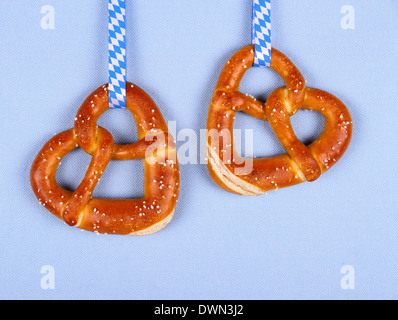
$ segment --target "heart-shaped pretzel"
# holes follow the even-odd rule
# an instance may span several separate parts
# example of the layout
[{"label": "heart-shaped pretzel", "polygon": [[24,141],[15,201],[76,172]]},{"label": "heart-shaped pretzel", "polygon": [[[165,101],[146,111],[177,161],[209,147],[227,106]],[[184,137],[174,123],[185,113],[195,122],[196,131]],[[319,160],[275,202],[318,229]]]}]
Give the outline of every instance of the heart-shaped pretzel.
[{"label": "heart-shaped pretzel", "polygon": [[[349,144],[352,132],[352,120],[349,112],[343,103],[334,96],[322,90],[305,87],[305,80],[299,71],[291,61],[279,51],[272,49],[271,68],[279,74],[285,82],[285,86],[274,90],[268,97],[265,104],[250,96],[239,92],[239,86],[245,72],[253,65],[254,57],[254,45],[249,45],[236,52],[227,62],[224,66],[215,88],[209,108],[207,124],[207,137],[206,152],[209,172],[214,181],[222,188],[228,191],[240,194],[253,196],[265,193],[270,190],[294,185],[306,181],[313,181],[335,164],[346,150]],[[269,122],[273,131],[288,154],[266,158],[256,159],[243,159],[237,153],[234,147],[232,130],[236,111],[242,111],[256,118]],[[292,128],[289,118],[302,108],[317,111],[325,117],[325,125],[322,133],[314,142],[307,146],[298,140]]]},{"label": "heart-shaped pretzel", "polygon": [[[56,135],[46,143],[37,156],[32,165],[31,172],[31,184],[34,192],[42,205],[52,213],[70,225],[98,233],[145,235],[159,231],[171,221],[177,201],[179,189],[179,170],[176,155],[176,150],[173,137],[168,133],[168,129],[161,113],[152,99],[142,89],[128,82],[126,88],[126,102],[127,108],[134,117],[137,127],[139,141],[132,144],[122,145],[115,144],[112,135],[104,128],[97,126],[97,119],[109,108],[108,85],[101,86],[89,96],[81,106],[75,119],[74,128]],[[112,199],[92,198],[92,193],[107,165],[110,160],[131,160],[143,158],[144,174],[144,197],[139,199]],[[84,178],[74,192],[69,191],[59,186],[56,181],[56,170],[62,158],[67,154],[79,146],[93,156]]]}]

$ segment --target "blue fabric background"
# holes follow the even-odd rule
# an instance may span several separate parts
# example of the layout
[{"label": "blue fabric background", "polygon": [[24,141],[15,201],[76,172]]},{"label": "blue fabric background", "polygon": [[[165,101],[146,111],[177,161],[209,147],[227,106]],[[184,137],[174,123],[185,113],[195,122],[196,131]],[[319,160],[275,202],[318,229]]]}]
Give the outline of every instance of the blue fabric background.
[{"label": "blue fabric background", "polygon": [[[31,163],[43,144],[54,134],[71,128],[79,106],[94,89],[107,82],[107,6],[105,0],[33,0],[0,0],[0,88],[2,119],[0,127],[0,201],[2,206],[0,229],[0,299],[396,299],[398,278],[397,175],[398,26],[396,15],[398,4],[396,0],[313,0],[273,1],[272,20],[273,46],[286,54],[300,69],[309,86],[325,90],[337,96],[349,107],[354,123],[352,143],[343,158],[317,181],[271,192],[267,196],[245,197],[225,192],[214,184],[203,164],[181,164],[181,192],[175,217],[163,231],[147,237],[97,235],[69,227],[41,207],[30,188],[29,175]],[[205,128],[208,106],[216,80],[225,61],[238,49],[251,41],[251,0],[245,0],[135,0],[127,3],[127,78],[148,92],[158,105],[167,121],[177,121],[177,132],[183,129],[199,130]],[[140,161],[124,161],[110,164],[95,192],[95,196],[134,197],[142,195],[143,172]],[[267,123],[240,114],[236,120],[236,128],[254,129],[255,156],[269,156],[283,152]],[[243,80],[241,90],[261,99],[283,83],[272,70],[250,68]],[[124,110],[109,110],[98,121],[113,133],[117,142],[133,142],[137,136],[132,116]],[[83,176],[90,157],[80,150],[72,153],[64,160],[57,177],[64,185],[75,188]],[[305,140],[313,139],[322,130],[322,117],[303,111],[291,118],[298,136]],[[43,30],[40,24],[43,14],[39,11],[44,4],[55,8],[55,30]],[[341,29],[342,5],[352,5],[355,9],[355,30]],[[43,275],[39,272],[44,265],[53,266],[55,273],[55,289],[43,290],[40,284]],[[344,264],[355,268],[355,289],[344,290],[340,284]]]}]

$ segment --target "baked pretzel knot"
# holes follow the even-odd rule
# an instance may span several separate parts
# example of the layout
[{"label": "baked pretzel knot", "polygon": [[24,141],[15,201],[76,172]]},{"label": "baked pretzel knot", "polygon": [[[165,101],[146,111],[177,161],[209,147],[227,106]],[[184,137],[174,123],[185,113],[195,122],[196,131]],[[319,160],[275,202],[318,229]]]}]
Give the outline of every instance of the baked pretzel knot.
[{"label": "baked pretzel knot", "polygon": [[[279,51],[272,49],[271,68],[283,78],[286,86],[274,90],[263,103],[248,95],[242,94],[239,90],[240,81],[247,70],[253,65],[254,57],[254,46],[250,45],[239,50],[228,60],[222,71],[215,88],[209,109],[207,124],[207,137],[206,152],[208,160],[208,168],[211,176],[220,187],[228,191],[240,194],[253,196],[265,193],[270,190],[294,185],[306,181],[313,181],[335,164],[348,147],[352,132],[352,122],[350,114],[344,104],[334,96],[324,91],[305,87],[305,80],[299,71],[289,59]],[[237,153],[234,147],[232,131],[236,111],[242,111],[256,118],[270,122],[272,130],[288,154],[259,159],[243,159]],[[325,117],[325,124],[323,132],[313,143],[307,146],[298,140],[292,128],[290,117],[302,108],[317,111]]]},{"label": "baked pretzel knot", "polygon": [[[179,189],[179,172],[174,141],[170,134],[161,113],[151,98],[142,89],[127,82],[126,89],[126,102],[127,108],[134,117],[137,127],[139,141],[128,145],[121,145],[115,144],[112,135],[104,128],[97,126],[97,120],[109,107],[107,85],[102,86],[92,93],[84,102],[80,108],[75,119],[74,128],[56,135],[44,145],[34,161],[31,170],[31,185],[40,203],[52,213],[72,226],[99,233],[145,235],[159,231],[171,221],[177,201]],[[144,173],[144,197],[139,199],[109,199],[93,198],[92,193],[107,165],[110,160],[132,160],[143,159]],[[84,178],[75,191],[71,192],[59,186],[56,181],[56,170],[62,158],[67,154],[79,146],[93,157]]]}]

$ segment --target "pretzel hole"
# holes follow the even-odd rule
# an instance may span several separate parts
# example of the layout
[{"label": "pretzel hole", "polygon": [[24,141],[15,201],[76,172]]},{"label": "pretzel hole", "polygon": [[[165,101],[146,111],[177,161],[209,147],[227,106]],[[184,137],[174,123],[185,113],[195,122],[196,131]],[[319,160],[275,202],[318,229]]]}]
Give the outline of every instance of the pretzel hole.
[{"label": "pretzel hole", "polygon": [[84,177],[86,173],[87,168],[91,160],[91,156],[84,152],[81,148],[77,148],[68,153],[62,160],[56,172],[56,178],[57,184],[61,187],[65,189],[73,192],[77,188]]},{"label": "pretzel hole", "polygon": [[[139,198],[143,197],[144,173],[143,164],[141,159],[138,160],[110,161],[93,192],[92,197],[104,198],[123,199]],[[72,192],[77,188],[84,177],[91,160],[91,156],[84,152],[81,148],[77,148],[69,153],[63,158],[59,167],[56,173],[56,180],[59,186]]]},{"label": "pretzel hole", "polygon": [[130,144],[138,141],[138,134],[136,129],[135,120],[130,111],[126,109],[119,109],[115,110],[113,109],[109,109],[104,112],[97,121],[97,125],[98,125],[108,130],[112,134],[115,143],[120,144]]},{"label": "pretzel hole", "polygon": [[[144,173],[142,159],[136,160],[110,161],[100,180],[93,192],[93,197],[120,199],[126,199],[139,198],[143,197]],[[138,134],[134,117],[128,109],[109,109],[104,112],[97,121],[97,125],[101,126],[109,131],[112,135],[116,144],[131,144],[138,141]]]},{"label": "pretzel hole", "polygon": [[119,199],[130,199],[143,197],[144,193],[143,187],[144,185],[144,173],[143,162],[142,158],[137,160],[127,160],[121,161],[111,160],[103,174],[93,193],[93,197]]},{"label": "pretzel hole", "polygon": [[245,94],[247,93],[254,97],[258,100],[264,102],[266,101],[268,95],[276,88],[285,86],[283,79],[273,70],[268,68],[252,68],[247,69],[246,73],[244,74],[240,83],[239,91]]},{"label": "pretzel hole", "polygon": [[[260,120],[250,116],[243,112],[237,112],[235,116],[234,127],[234,143],[236,151],[240,157],[248,157],[247,151],[252,150],[252,155],[259,158],[269,157],[284,154],[285,150],[280,144],[267,121]],[[250,134],[249,129],[252,133],[253,139],[250,139]]]},{"label": "pretzel hole", "polygon": [[297,137],[304,145],[308,145],[315,141],[319,137],[323,130],[325,124],[325,120],[323,116],[318,112],[306,109],[300,109],[296,114],[290,117],[291,124],[295,133]]}]

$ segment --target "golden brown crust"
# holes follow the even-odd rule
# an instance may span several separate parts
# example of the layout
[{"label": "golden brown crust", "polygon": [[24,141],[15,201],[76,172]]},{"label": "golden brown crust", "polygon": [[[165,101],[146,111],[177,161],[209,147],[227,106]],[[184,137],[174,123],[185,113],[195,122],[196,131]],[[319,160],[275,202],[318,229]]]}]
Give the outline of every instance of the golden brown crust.
[{"label": "golden brown crust", "polygon": [[[305,80],[294,64],[284,54],[272,48],[271,68],[279,74],[285,82],[285,87],[274,90],[268,97],[265,104],[250,96],[242,94],[239,90],[240,81],[247,70],[253,65],[254,57],[254,46],[250,45],[239,50],[230,58],[224,66],[215,88],[209,109],[207,124],[207,146],[208,168],[211,176],[220,187],[228,191],[246,195],[254,195],[265,193],[270,190],[294,185],[306,181],[313,181],[337,162],[349,145],[352,132],[352,120],[349,112],[343,103],[332,95],[324,91],[305,87]],[[249,168],[242,169],[249,159],[242,159],[235,151],[232,134],[234,117],[237,111],[242,111],[256,118],[269,122],[275,134],[288,154],[274,157],[253,160]],[[306,146],[297,139],[290,122],[290,116],[294,115],[301,108],[313,110],[322,114],[325,119],[325,127],[320,136],[310,145]]]},{"label": "golden brown crust", "polygon": [[[126,88],[126,100],[127,108],[133,115],[137,125],[139,141],[128,145],[119,145],[114,143],[112,135],[104,128],[97,126],[97,121],[101,114],[109,108],[108,99],[107,84],[94,91],[84,102],[76,115],[74,128],[56,135],[46,143],[33,162],[31,170],[31,185],[40,203],[52,213],[70,225],[86,230],[100,233],[145,235],[159,231],[169,223],[174,213],[179,191],[179,173],[174,140],[168,132],[167,126],[162,115],[153,101],[142,89],[128,82]],[[139,199],[103,199],[91,197],[93,191],[107,165],[110,160],[130,160],[143,158],[144,174],[144,197]],[[81,147],[93,156],[84,178],[74,192],[63,189],[56,183],[55,174],[60,161],[64,156],[77,147]]]}]

